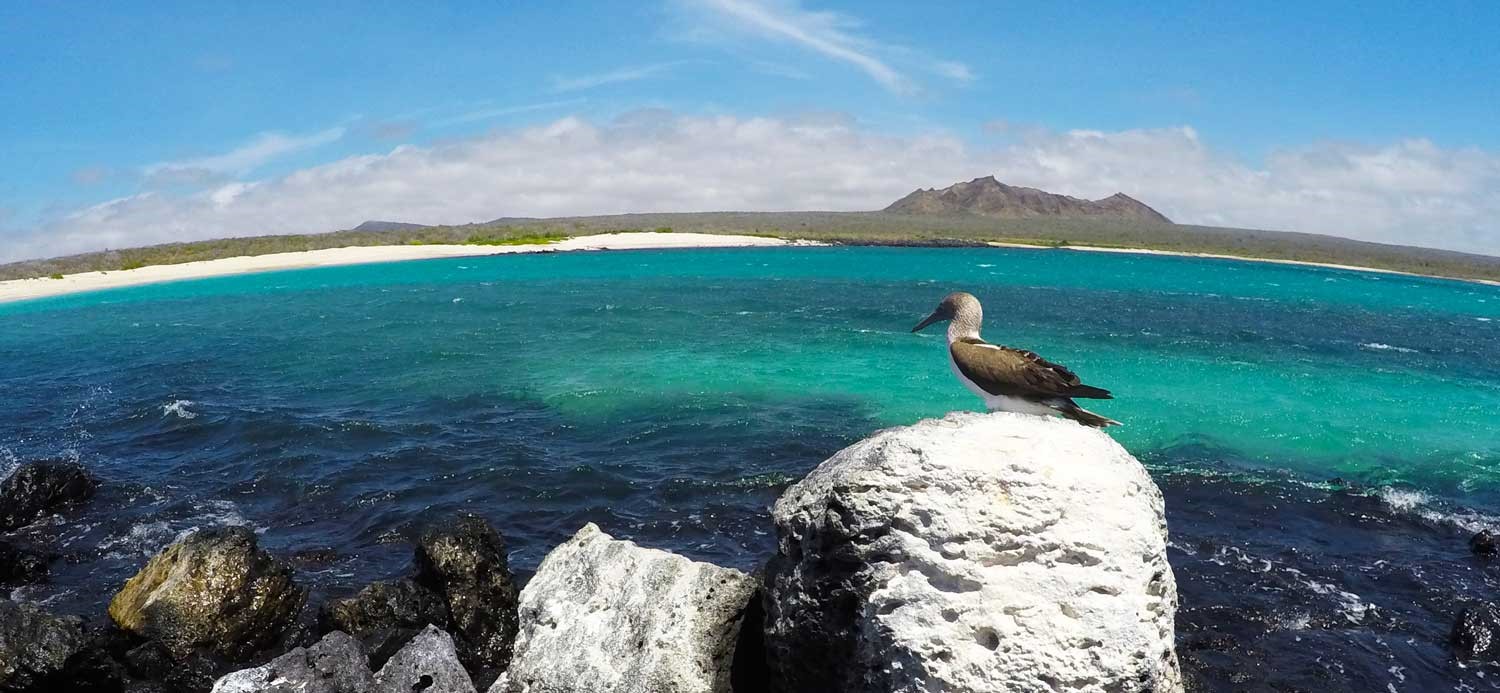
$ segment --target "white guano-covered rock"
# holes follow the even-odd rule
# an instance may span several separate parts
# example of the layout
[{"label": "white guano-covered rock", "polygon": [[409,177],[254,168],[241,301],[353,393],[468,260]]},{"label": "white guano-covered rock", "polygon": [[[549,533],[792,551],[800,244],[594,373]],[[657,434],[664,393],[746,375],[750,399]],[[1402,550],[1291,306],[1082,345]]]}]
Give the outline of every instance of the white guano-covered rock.
[{"label": "white guano-covered rock", "polygon": [[779,546],[766,574],[766,645],[774,690],[842,692],[927,691],[1181,691],[1181,679],[1173,646],[1176,587],[1166,556],[1167,533],[1161,493],[1138,461],[1104,433],[1063,420],[1024,415],[955,413],[941,419],[885,430],[836,454],[784,493],[773,509]]},{"label": "white guano-covered rock", "polygon": [[730,690],[730,671],[742,619],[759,585],[755,579],[743,573],[612,538],[590,523],[569,540],[549,553],[520,595],[520,629],[511,666],[490,689],[490,693],[725,693]]}]

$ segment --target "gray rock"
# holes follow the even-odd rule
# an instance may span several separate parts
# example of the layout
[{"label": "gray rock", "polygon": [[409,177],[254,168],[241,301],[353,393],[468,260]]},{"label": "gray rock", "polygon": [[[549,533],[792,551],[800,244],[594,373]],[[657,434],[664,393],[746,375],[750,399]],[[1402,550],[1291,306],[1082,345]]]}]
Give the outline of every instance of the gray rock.
[{"label": "gray rock", "polygon": [[0,600],[0,691],[17,691],[29,689],[43,679],[61,671],[68,659],[83,648],[85,641],[81,619],[70,616],[58,616],[47,613],[30,604],[20,604],[6,600]]},{"label": "gray rock", "polygon": [[417,691],[424,693],[475,693],[475,688],[469,675],[460,662],[454,642],[450,635],[435,627],[429,626],[414,638],[385,664],[375,676],[375,692],[380,693],[410,693]]},{"label": "gray rock", "polygon": [[184,660],[200,649],[232,661],[241,661],[275,642],[301,609],[307,594],[293,582],[291,568],[258,548],[254,532],[242,526],[197,532],[166,548],[125,584],[109,605],[108,614],[123,630],[159,642],[176,658]]},{"label": "gray rock", "polygon": [[439,590],[445,599],[449,615],[448,624],[453,634],[458,636],[459,652],[465,663],[473,669],[502,669],[509,664],[517,628],[516,613],[517,592],[508,565],[505,543],[499,533],[480,517],[464,514],[424,533],[415,552],[418,580]]},{"label": "gray rock", "polygon": [[341,630],[359,638],[370,656],[372,666],[378,667],[429,624],[445,629],[448,625],[447,603],[442,596],[410,579],[374,582],[353,596],[324,604],[320,617],[322,627],[326,630]]},{"label": "gray rock", "polygon": [[23,464],[0,483],[0,532],[24,526],[47,514],[87,500],[93,496],[99,482],[80,465],[71,462],[48,461]]},{"label": "gray rock", "polygon": [[773,509],[779,549],[767,567],[765,642],[773,690],[829,692],[948,691],[1048,691],[1177,692],[1183,687],[1174,648],[1175,582],[1166,558],[1166,528],[1161,494],[1140,464],[1106,434],[1063,420],[1007,413],[961,414],[883,431],[836,454],[784,493]]},{"label": "gray rock", "polygon": [[374,679],[358,642],[350,634],[334,631],[309,648],[296,648],[262,666],[235,672],[220,678],[213,686],[212,693],[367,693],[373,689]]},{"label": "gray rock", "polygon": [[756,580],[742,572],[613,539],[590,523],[569,540],[549,553],[521,595],[521,628],[511,666],[497,681],[489,693],[728,693],[731,664],[744,615],[759,586]]}]

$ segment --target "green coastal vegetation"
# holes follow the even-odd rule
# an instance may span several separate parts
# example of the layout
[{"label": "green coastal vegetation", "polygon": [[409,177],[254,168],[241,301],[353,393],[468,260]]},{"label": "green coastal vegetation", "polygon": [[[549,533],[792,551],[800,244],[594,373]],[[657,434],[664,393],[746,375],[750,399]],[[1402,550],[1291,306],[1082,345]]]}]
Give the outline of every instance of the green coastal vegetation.
[{"label": "green coastal vegetation", "polygon": [[1085,246],[1226,255],[1248,258],[1342,264],[1452,278],[1500,280],[1500,257],[1376,243],[1315,234],[1214,227],[1131,220],[1050,217],[998,218],[967,214],[926,215],[885,212],[728,212],[724,213],[662,213],[540,219],[504,218],[477,224],[441,226],[371,222],[352,229],[318,234],[266,235],[169,244],[99,252],[0,265],[0,280],[32,278],[92,271],[110,271],[214,259],[357,246],[427,244],[523,245],[552,243],[568,237],[630,231],[724,233],[867,245],[976,245],[995,242],[1054,248]]}]

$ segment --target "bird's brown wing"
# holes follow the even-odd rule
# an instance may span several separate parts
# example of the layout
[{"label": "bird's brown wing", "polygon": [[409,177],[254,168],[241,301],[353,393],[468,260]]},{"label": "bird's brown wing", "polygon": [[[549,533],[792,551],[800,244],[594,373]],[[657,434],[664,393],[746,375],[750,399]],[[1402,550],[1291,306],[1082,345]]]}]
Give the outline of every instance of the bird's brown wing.
[{"label": "bird's brown wing", "polygon": [[1064,366],[1047,361],[1034,352],[993,345],[977,340],[962,340],[949,345],[955,363],[963,375],[988,392],[995,395],[1031,397],[1074,397],[1108,399],[1112,397],[1107,390],[1082,384],[1078,376]]}]

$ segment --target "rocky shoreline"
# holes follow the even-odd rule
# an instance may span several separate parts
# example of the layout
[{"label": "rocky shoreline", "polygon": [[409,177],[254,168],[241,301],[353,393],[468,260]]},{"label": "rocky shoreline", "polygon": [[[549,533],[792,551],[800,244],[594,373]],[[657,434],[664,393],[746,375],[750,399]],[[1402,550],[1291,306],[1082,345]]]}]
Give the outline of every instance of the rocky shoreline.
[{"label": "rocky shoreline", "polygon": [[[779,548],[755,576],[624,541],[589,523],[548,555],[521,590],[513,579],[502,534],[476,515],[442,517],[419,536],[407,574],[372,583],[353,593],[311,605],[291,560],[264,551],[249,528],[215,528],[189,534],[155,555],[113,595],[105,618],[51,615],[37,605],[0,600],[0,691],[127,691],[138,693],[277,691],[325,692],[842,691],[990,690],[1182,691],[1183,683],[1173,645],[1176,589],[1167,558],[1162,495],[1140,464],[1109,437],[1065,422],[1008,414],[955,414],[877,433],[833,456],[785,492],[772,511]],[[75,464],[25,464],[0,485],[0,520],[8,530],[86,502],[99,482]],[[16,584],[45,578],[47,552],[0,541],[0,581]]]}]

